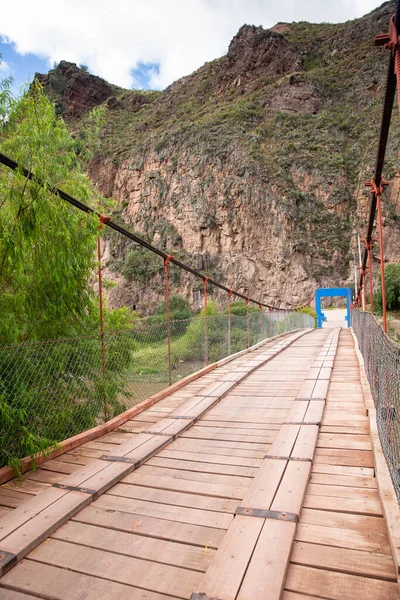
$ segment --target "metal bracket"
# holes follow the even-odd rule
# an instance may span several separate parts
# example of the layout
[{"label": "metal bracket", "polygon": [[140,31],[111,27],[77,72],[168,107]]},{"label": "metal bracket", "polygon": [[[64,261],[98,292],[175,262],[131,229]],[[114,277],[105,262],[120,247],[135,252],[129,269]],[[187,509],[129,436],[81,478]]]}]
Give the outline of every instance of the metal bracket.
[{"label": "metal bracket", "polygon": [[289,456],[291,457],[286,456],[270,455],[268,455],[268,454],[264,456],[264,458],[281,460],[294,461],[301,461],[312,462],[312,459],[308,458],[304,458]]},{"label": "metal bracket", "polygon": [[170,416],[166,418],[175,419],[181,419],[194,420],[194,418],[189,416],[174,415],[170,415]]},{"label": "metal bracket", "polygon": [[236,515],[256,517],[271,519],[280,520],[297,523],[298,515],[294,513],[257,509],[238,507],[235,512]]},{"label": "metal bracket", "polygon": [[98,490],[94,490],[89,488],[82,487],[69,485],[60,483],[55,483],[51,485],[54,487],[70,491],[76,491],[89,494],[94,495],[98,494]]},{"label": "metal bracket", "polygon": [[151,435],[159,435],[172,437],[174,436],[170,433],[158,432],[146,430],[139,432],[141,433]]},{"label": "metal bracket", "polygon": [[209,596],[205,593],[197,593],[193,592],[190,598],[190,600],[222,600],[219,598],[215,597],[211,597]]},{"label": "metal bracket", "polygon": [[305,397],[298,397],[294,399],[296,400],[295,401],[324,401],[327,399],[323,398]]},{"label": "metal bracket", "polygon": [[282,424],[300,425],[309,425],[320,426],[321,423],[319,422],[301,422],[289,421]]},{"label": "metal bracket", "polygon": [[99,459],[103,460],[128,463],[135,464],[140,464],[140,461],[136,459],[128,457],[124,457],[108,455],[102,455]]},{"label": "metal bracket", "polygon": [[17,555],[14,554],[4,550],[0,549],[0,569],[4,572],[14,566],[17,562]]}]

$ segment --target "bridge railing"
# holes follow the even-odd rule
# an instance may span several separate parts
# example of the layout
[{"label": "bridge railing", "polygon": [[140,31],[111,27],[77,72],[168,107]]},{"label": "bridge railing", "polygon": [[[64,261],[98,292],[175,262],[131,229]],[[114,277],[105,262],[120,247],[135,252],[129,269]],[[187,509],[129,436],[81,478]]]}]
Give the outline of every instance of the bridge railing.
[{"label": "bridge railing", "polygon": [[241,316],[223,314],[194,317],[190,319],[170,322],[170,347],[168,351],[168,328],[166,322],[155,323],[150,319],[139,319],[129,331],[113,332],[51,341],[28,343],[0,348],[0,467],[9,464],[18,466],[18,460],[37,451],[39,442],[51,448],[54,444],[102,423],[173,383],[211,363],[217,361],[269,337],[298,328],[314,326],[314,318],[307,314],[281,311],[264,311]]},{"label": "bridge railing", "polygon": [[371,313],[352,309],[352,325],[358,341],[376,410],[378,430],[382,447],[399,501],[400,501],[400,346],[390,339]]}]

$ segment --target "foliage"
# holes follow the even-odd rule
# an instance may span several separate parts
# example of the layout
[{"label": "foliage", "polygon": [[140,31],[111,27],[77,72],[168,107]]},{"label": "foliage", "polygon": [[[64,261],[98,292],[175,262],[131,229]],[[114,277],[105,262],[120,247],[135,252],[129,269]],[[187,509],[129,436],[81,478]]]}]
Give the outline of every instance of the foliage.
[{"label": "foliage", "polygon": [[[84,172],[90,153],[90,126],[86,129],[84,141],[70,136],[63,121],[55,115],[54,109],[37,81],[18,101],[11,98],[9,81],[2,81],[0,88],[0,134],[1,150],[36,175],[32,182],[19,171],[13,172],[4,167],[0,168],[0,324],[0,339],[4,347],[0,351],[0,413],[3,426],[0,435],[0,466],[7,464],[18,467],[18,459],[27,454],[46,452],[60,440],[97,424],[102,415],[104,394],[107,398],[109,416],[113,416],[124,408],[120,400],[124,387],[116,376],[130,364],[133,341],[122,349],[113,340],[108,347],[107,378],[102,377],[101,365],[100,336],[86,336],[92,332],[98,333],[98,304],[89,281],[94,269],[98,222],[96,217],[82,213],[50,192],[56,186],[92,205],[101,208],[101,201]],[[131,325],[133,316],[124,309],[119,311],[106,311],[105,320],[106,327],[123,329]],[[23,342],[68,337],[77,337],[76,342],[57,345],[17,345]],[[99,125],[100,113],[94,113],[92,122],[95,131]],[[45,388],[39,386],[40,381],[47,381]]]},{"label": "foliage", "polygon": [[[386,299],[386,307],[390,310],[400,310],[400,263],[393,263],[385,266],[385,277]],[[382,313],[382,300],[381,277],[379,273],[379,286],[378,290],[374,295],[374,307],[378,312]]]},{"label": "foliage", "polygon": [[141,247],[129,251],[126,255],[121,271],[128,281],[134,280],[144,285],[148,283],[162,268],[162,259],[157,255]]},{"label": "foliage", "polygon": [[[193,316],[193,314],[188,301],[183,297],[179,295],[172,295],[169,299],[169,306],[171,318],[173,320],[182,320],[187,319]],[[156,307],[155,311],[155,315],[165,318],[166,316],[166,303],[167,302],[163,301]]]},{"label": "foliage", "polygon": [[308,314],[314,318],[315,328],[317,325],[317,315],[314,309],[310,307],[306,306],[304,306],[296,309],[296,312],[306,314]]},{"label": "foliage", "polygon": [[[233,301],[230,305],[230,310],[232,315],[241,316],[246,316],[247,312],[252,313],[259,312],[259,307],[257,307],[253,304],[249,304],[247,308],[246,302],[242,301]],[[228,307],[226,307],[223,313],[228,314]]]}]

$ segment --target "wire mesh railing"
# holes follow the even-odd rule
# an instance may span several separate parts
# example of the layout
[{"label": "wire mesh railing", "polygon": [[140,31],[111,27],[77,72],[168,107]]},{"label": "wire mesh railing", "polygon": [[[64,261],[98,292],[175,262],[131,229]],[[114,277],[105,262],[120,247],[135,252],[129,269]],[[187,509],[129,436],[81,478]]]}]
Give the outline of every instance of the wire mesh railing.
[{"label": "wire mesh railing", "polygon": [[390,339],[383,329],[376,321],[372,314],[353,309],[352,314],[352,326],[358,340],[359,347],[363,357],[366,372],[376,410],[377,424],[381,444],[389,469],[397,496],[400,503],[400,346]]},{"label": "wire mesh railing", "polygon": [[[271,336],[298,328],[314,327],[314,319],[308,314],[279,311],[251,313],[243,317],[224,314],[195,317],[170,323],[170,362],[168,358],[168,330],[166,322],[156,322],[150,318],[138,320],[131,330],[52,341],[28,343],[0,348],[0,466],[8,465],[17,466],[18,460],[27,455],[33,455],[45,446],[50,447],[63,440],[104,422],[168,386],[170,382],[175,382],[205,366],[207,362],[215,362]],[[105,361],[102,369],[102,351],[103,347]]]}]

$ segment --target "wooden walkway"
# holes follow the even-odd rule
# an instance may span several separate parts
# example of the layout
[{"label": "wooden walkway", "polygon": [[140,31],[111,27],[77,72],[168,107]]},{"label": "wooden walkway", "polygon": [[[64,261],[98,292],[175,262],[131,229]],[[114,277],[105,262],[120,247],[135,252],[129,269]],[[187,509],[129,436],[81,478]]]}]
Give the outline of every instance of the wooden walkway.
[{"label": "wooden walkway", "polygon": [[198,600],[308,600],[319,598],[334,600],[393,600],[398,598],[398,556],[393,553],[378,489],[369,426],[354,341],[350,329],[317,330],[285,334],[215,369],[124,423],[116,430],[45,463],[40,469],[0,486],[0,600],[26,600],[36,598],[71,600],[156,600],[176,598]]}]

